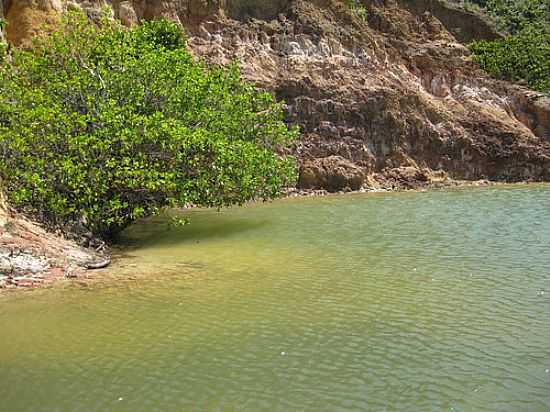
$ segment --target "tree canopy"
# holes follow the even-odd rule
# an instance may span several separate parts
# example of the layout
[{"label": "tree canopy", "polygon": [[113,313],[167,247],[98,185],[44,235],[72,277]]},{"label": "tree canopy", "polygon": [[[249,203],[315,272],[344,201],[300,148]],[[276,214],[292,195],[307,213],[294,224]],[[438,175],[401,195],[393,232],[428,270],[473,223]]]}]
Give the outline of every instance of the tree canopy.
[{"label": "tree canopy", "polygon": [[100,236],[112,236],[135,220],[158,212],[162,207],[192,204],[210,207],[220,207],[242,203],[255,199],[270,199],[278,196],[283,188],[295,182],[295,160],[281,154],[298,132],[285,124],[283,106],[268,93],[260,91],[243,81],[238,66],[212,67],[198,61],[188,52],[184,36],[176,24],[163,20],[150,21],[129,30],[112,21],[105,20],[99,25],[91,24],[83,14],[69,13],[53,34],[38,40],[31,50],[13,50],[0,64],[0,177],[4,181],[9,199],[14,206],[55,227],[78,221]]}]

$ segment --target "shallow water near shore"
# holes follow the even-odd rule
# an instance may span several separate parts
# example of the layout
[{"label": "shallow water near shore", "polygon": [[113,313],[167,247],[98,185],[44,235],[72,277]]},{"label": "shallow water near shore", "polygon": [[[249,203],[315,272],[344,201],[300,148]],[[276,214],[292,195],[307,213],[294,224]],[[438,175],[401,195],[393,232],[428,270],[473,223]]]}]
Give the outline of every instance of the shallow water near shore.
[{"label": "shallow water near shore", "polygon": [[550,411],[550,185],[532,185],[415,193],[371,194],[292,199],[220,211],[194,210],[185,212],[192,224],[176,230],[168,225],[169,215],[136,224],[122,236],[122,253],[105,282],[0,296],[0,411],[13,411],[482,411]]}]

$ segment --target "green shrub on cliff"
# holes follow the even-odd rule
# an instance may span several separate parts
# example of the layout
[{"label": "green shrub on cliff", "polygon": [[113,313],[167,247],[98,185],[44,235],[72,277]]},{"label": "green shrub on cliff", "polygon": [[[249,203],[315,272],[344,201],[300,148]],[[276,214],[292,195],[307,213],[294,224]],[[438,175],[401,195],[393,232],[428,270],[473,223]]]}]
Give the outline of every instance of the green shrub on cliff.
[{"label": "green shrub on cliff", "polygon": [[345,0],[345,3],[347,7],[351,10],[353,14],[362,19],[366,21],[368,18],[368,11],[362,1],[363,0]]},{"label": "green shrub on cliff", "polygon": [[516,34],[525,28],[534,24],[550,24],[550,4],[548,1],[536,0],[470,0],[464,5],[474,4],[484,8],[497,22],[500,29],[512,34]]},{"label": "green shrub on cliff", "polygon": [[153,21],[129,30],[107,21],[99,27],[89,23],[82,14],[70,14],[55,33],[39,41],[31,51],[13,50],[11,58],[0,65],[0,170],[12,205],[56,227],[78,221],[100,236],[112,236],[138,218],[153,214],[163,207],[190,203],[210,207],[240,204],[252,199],[268,199],[278,196],[282,188],[295,180],[294,160],[277,154],[297,135],[284,124],[282,105],[275,103],[271,94],[261,92],[242,81],[238,67],[208,67],[196,61],[186,49],[184,37],[176,25],[165,21]]},{"label": "green shrub on cliff", "polygon": [[543,92],[550,93],[550,35],[546,30],[536,27],[526,27],[516,35],[510,36],[503,40],[490,42],[486,41],[474,43],[471,47],[476,59],[484,69],[497,78],[514,81],[524,80],[532,88]]},{"label": "green shrub on cliff", "polygon": [[550,94],[550,3],[546,1],[534,0],[472,0],[472,2],[484,7],[487,12],[497,20],[500,29],[505,31],[509,34],[504,40],[475,42],[471,47],[476,59],[484,69],[497,78],[514,81],[525,80],[531,88]]}]

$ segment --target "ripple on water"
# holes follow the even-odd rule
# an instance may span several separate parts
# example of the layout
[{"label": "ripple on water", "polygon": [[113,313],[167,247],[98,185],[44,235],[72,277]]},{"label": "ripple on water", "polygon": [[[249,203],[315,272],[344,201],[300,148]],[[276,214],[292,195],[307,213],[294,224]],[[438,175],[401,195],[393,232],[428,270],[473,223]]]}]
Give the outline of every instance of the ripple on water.
[{"label": "ripple on water", "polygon": [[40,292],[31,299],[5,298],[0,299],[0,382],[0,399],[9,411],[61,410],[92,411],[208,410],[285,411],[442,411],[550,411],[550,294],[546,293],[550,276],[550,208],[550,187],[527,187],[288,200],[221,212],[191,211],[192,224],[181,230],[167,230],[161,216],[126,233],[127,255],[117,260],[113,283]]}]

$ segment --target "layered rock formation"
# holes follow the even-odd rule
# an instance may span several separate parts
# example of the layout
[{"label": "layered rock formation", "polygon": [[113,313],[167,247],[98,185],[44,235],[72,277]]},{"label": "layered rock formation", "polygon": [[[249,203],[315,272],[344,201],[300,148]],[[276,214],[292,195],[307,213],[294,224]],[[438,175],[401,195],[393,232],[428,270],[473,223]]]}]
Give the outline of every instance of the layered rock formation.
[{"label": "layered rock formation", "polygon": [[[300,125],[304,133],[296,151],[303,163],[301,183],[307,181],[307,186],[335,190],[344,188],[329,184],[332,164],[334,177],[341,175],[343,164],[350,164],[348,174],[355,175],[354,168],[358,166],[366,177],[371,176],[383,185],[401,186],[392,176],[401,175],[397,169],[414,168],[427,178],[418,180],[418,185],[428,184],[433,171],[445,171],[454,179],[527,180],[546,180],[550,179],[549,104],[543,97],[522,88],[491,80],[476,68],[467,49],[428,11],[423,11],[417,1],[399,2],[389,1],[370,3],[367,23],[355,17],[341,3],[328,1],[295,1],[280,10],[282,14],[276,21],[243,19],[238,21],[218,17],[204,22],[193,33],[189,43],[197,54],[216,64],[239,60],[248,79],[288,101],[289,120]],[[321,176],[315,185],[309,177],[316,174]],[[341,159],[337,162],[328,160],[336,156]]]},{"label": "layered rock formation", "polygon": [[[367,21],[355,15],[341,2],[334,0],[177,0],[91,1],[65,2],[61,0],[11,0],[5,9],[8,20],[8,38],[16,44],[25,44],[38,28],[32,24],[37,13],[46,21],[69,7],[83,7],[92,18],[105,5],[111,6],[113,15],[128,25],[150,18],[162,16],[177,21],[190,32],[189,45],[197,55],[212,63],[225,64],[237,59],[241,63],[245,77],[260,87],[271,91],[288,103],[288,120],[301,126],[304,135],[295,150],[302,163],[302,184],[308,188],[338,190],[357,187],[357,176],[363,176],[362,185],[379,185],[399,188],[399,169],[415,168],[423,177],[417,185],[428,185],[435,170],[437,176],[447,172],[451,179],[479,180],[550,180],[550,111],[548,99],[520,87],[490,79],[473,64],[469,50],[456,39],[493,38],[499,35],[478,16],[463,13],[436,0],[393,0],[364,2],[369,11]],[[342,174],[353,179],[341,179]]]}]

